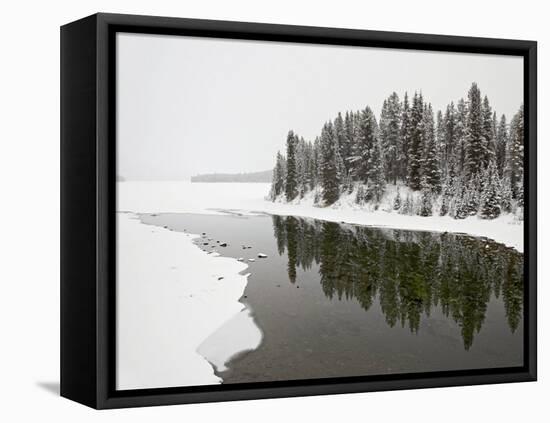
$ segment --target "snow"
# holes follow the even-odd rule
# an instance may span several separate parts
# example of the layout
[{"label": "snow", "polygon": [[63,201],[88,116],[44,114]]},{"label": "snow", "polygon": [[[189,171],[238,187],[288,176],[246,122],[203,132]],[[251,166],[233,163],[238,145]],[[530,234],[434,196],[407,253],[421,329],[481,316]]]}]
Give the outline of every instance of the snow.
[{"label": "snow", "polygon": [[142,224],[133,213],[117,213],[117,370],[116,381],[117,389],[131,389],[179,386],[191,386],[221,383],[209,361],[219,368],[232,356],[240,351],[256,348],[261,340],[261,333],[243,304],[238,301],[245,289],[248,275],[240,274],[248,267],[245,263],[201,251],[192,241],[197,235],[171,231],[168,229]]},{"label": "snow", "polygon": [[237,355],[247,351],[256,349],[260,344],[262,337],[262,333],[254,322],[249,309],[244,309],[211,335],[199,346],[197,351],[203,356],[207,358],[209,362],[215,366],[217,371],[223,371],[227,370],[226,363]]},{"label": "snow", "polygon": [[[435,216],[427,217],[402,215],[390,210],[394,192],[390,186],[379,210],[368,210],[355,204],[353,195],[345,196],[331,207],[318,207],[313,204],[313,193],[308,193],[304,199],[290,204],[282,202],[272,202],[265,199],[271,184],[257,183],[193,183],[182,181],[143,182],[130,181],[117,183],[118,191],[119,210],[155,212],[219,213],[223,210],[231,210],[246,214],[255,213],[263,213],[309,217],[324,220],[398,229],[462,233],[489,238],[523,252],[523,223],[510,213],[493,220],[484,220],[474,215],[462,220],[457,220],[447,216]],[[405,192],[400,195],[403,201]]]}]

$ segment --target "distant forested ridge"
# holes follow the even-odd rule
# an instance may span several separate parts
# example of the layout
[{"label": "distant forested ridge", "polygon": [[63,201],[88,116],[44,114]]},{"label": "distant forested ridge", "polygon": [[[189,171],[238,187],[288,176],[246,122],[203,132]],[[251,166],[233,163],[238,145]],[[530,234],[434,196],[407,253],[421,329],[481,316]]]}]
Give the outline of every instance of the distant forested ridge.
[{"label": "distant forested ridge", "polygon": [[209,182],[213,183],[224,182],[256,183],[268,183],[272,181],[272,170],[265,170],[267,171],[245,173],[229,174],[224,173],[202,174],[197,175],[191,177],[191,182]]},{"label": "distant forested ridge", "polygon": [[378,119],[370,107],[357,111],[347,111],[324,123],[319,135],[312,141],[306,140],[290,129],[286,141],[286,152],[277,154],[274,168],[270,198],[274,201],[292,202],[311,195],[318,206],[331,206],[343,197],[353,195],[355,203],[377,208],[384,196],[392,195],[392,210],[402,214],[429,216],[436,214],[461,219],[474,214],[487,219],[494,219],[502,213],[515,212],[519,215],[523,213],[524,109],[523,104],[509,122],[504,114],[500,118],[474,82],[465,98],[449,103],[444,110],[435,112],[419,91],[411,97],[406,92],[402,100],[395,91],[384,102]]}]

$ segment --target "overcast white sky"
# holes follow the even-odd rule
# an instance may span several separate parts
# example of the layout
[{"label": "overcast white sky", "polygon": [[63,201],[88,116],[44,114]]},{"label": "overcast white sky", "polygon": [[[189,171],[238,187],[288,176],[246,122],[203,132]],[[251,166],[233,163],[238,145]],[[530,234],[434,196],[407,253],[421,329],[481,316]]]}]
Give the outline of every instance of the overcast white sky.
[{"label": "overcast white sky", "polygon": [[395,90],[402,98],[404,91],[422,90],[425,100],[432,103],[435,110],[444,109],[450,101],[465,97],[472,82],[476,81],[499,115],[503,113],[509,118],[518,110],[523,98],[523,63],[521,57],[427,52],[403,50],[228,40],[157,35],[117,34],[117,173],[127,179],[164,180],[185,179],[198,173],[259,171],[272,168],[277,150],[283,150],[289,128],[308,139],[314,139],[325,121],[333,118],[339,111],[363,109],[368,104],[378,116],[383,100]]}]

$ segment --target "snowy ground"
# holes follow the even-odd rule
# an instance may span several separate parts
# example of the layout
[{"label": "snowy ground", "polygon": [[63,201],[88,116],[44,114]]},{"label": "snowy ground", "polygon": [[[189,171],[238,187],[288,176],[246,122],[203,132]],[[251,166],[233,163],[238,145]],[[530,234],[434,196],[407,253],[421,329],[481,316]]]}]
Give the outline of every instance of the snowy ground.
[{"label": "snowy ground", "polygon": [[[248,266],[230,258],[208,255],[192,243],[193,235],[142,224],[132,213],[117,213],[117,389],[130,389],[212,384],[221,383],[209,362],[222,369],[229,358],[240,351],[257,348],[261,340],[261,333],[254,323],[249,313],[239,301],[247,282],[247,275],[240,275]],[[239,334],[231,338],[228,333]]]},{"label": "snowy ground", "polygon": [[388,204],[393,197],[389,192],[386,202],[378,211],[365,210],[355,205],[352,196],[341,199],[334,207],[323,208],[314,206],[312,195],[295,204],[266,201],[265,198],[269,191],[270,184],[254,183],[222,183],[214,184],[174,181],[176,182],[118,182],[118,209],[123,210],[147,212],[171,212],[216,213],[220,210],[238,210],[245,213],[263,212],[272,214],[301,216],[333,221],[341,221],[372,226],[443,232],[444,231],[487,237],[523,252],[523,223],[510,213],[494,220],[484,220],[475,216],[462,220],[456,220],[446,216],[442,217],[438,216],[427,217],[402,215],[395,212],[388,212],[392,207]]}]

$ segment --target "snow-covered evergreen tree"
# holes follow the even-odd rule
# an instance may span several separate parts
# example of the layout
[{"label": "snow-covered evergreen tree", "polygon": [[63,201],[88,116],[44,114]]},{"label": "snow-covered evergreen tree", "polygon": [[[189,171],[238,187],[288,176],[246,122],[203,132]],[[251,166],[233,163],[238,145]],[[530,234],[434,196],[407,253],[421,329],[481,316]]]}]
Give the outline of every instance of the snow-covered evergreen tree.
[{"label": "snow-covered evergreen tree", "polygon": [[485,96],[483,100],[482,107],[482,131],[484,142],[484,147],[485,153],[483,157],[483,167],[484,169],[488,167],[489,163],[496,160],[496,147],[494,127],[493,112],[491,107],[487,96]]},{"label": "snow-covered evergreen tree", "polygon": [[424,148],[423,143],[424,127],[423,129],[424,117],[424,106],[422,94],[415,93],[411,110],[410,120],[411,130],[411,135],[408,147],[408,184],[411,189],[416,190],[421,190],[422,163]]},{"label": "snow-covered evergreen tree", "polygon": [[511,185],[508,179],[505,177],[500,179],[500,187],[501,201],[500,206],[501,204],[501,210],[506,213],[509,213],[513,211],[513,201],[512,194]]},{"label": "snow-covered evergreen tree", "polygon": [[383,171],[384,167],[383,165],[380,144],[379,140],[375,140],[370,157],[368,165],[368,188],[367,197],[373,199],[377,205],[380,202],[385,191],[386,184]]},{"label": "snow-covered evergreen tree", "polygon": [[498,173],[495,162],[493,160],[489,165],[484,175],[485,181],[485,187],[482,196],[480,211],[480,217],[487,219],[496,219],[501,213],[500,182],[498,178]]},{"label": "snow-covered evergreen tree", "polygon": [[412,134],[411,117],[411,111],[407,92],[405,92],[402,109],[400,131],[400,144],[399,169],[399,174],[398,178],[404,181],[406,181],[408,177],[408,159],[410,139]]},{"label": "snow-covered evergreen tree", "polygon": [[338,200],[340,193],[340,185],[338,164],[340,160],[339,157],[338,146],[335,137],[333,124],[329,121],[325,125],[321,134],[320,143],[321,156],[320,169],[322,192],[323,201],[326,206],[332,204]]},{"label": "snow-covered evergreen tree", "polygon": [[447,107],[445,113],[443,121],[444,131],[444,151],[442,161],[442,168],[443,176],[446,177],[448,173],[448,167],[450,162],[453,157],[453,153],[457,143],[456,114],[455,107],[452,101]]},{"label": "snow-covered evergreen tree", "polygon": [[467,128],[466,151],[466,166],[467,174],[470,179],[479,175],[484,168],[485,159],[487,156],[487,146],[483,126],[483,115],[481,93],[476,83],[473,83],[468,93],[468,107]]},{"label": "snow-covered evergreen tree", "polygon": [[468,135],[468,131],[467,127],[468,121],[468,107],[464,99],[460,99],[457,104],[456,115],[455,137],[456,141],[456,144],[453,148],[453,155],[456,166],[456,171],[460,174],[465,173],[466,161],[466,150]]},{"label": "snow-covered evergreen tree", "polygon": [[387,181],[396,184],[399,177],[399,173],[401,145],[400,128],[401,130],[401,105],[398,94],[394,92],[383,103],[380,121],[380,137],[382,154],[384,165],[384,174]]},{"label": "snow-covered evergreen tree", "polygon": [[295,199],[298,194],[298,187],[297,160],[297,151],[298,138],[291,129],[287,136],[287,149],[286,158],[287,160],[285,184],[285,195],[287,201],[291,201]]},{"label": "snow-covered evergreen tree", "polygon": [[414,203],[411,195],[407,193],[407,195],[400,210],[399,211],[400,214],[409,215],[413,215],[414,213]]},{"label": "snow-covered evergreen tree", "polygon": [[456,195],[455,176],[452,166],[449,172],[448,172],[446,177],[442,188],[441,203],[439,214],[440,216],[444,216],[451,213],[451,206],[453,199]]},{"label": "snow-covered evergreen tree", "polygon": [[286,166],[286,161],[283,156],[279,151],[276,157],[276,164],[273,171],[272,189],[271,190],[270,199],[274,200],[284,193],[285,188]]},{"label": "snow-covered evergreen tree", "polygon": [[446,176],[447,171],[446,166],[446,159],[445,127],[443,114],[441,110],[438,110],[436,117],[436,121],[435,138],[437,154],[438,166],[442,179]]},{"label": "snow-covered evergreen tree", "polygon": [[500,177],[502,177],[504,173],[506,156],[506,148],[508,141],[508,128],[506,119],[505,115],[502,115],[498,124],[496,132],[496,161],[498,172]]},{"label": "snow-covered evergreen tree", "polygon": [[360,114],[358,125],[358,135],[353,154],[349,161],[353,166],[355,170],[355,175],[357,180],[365,184],[369,183],[369,176],[373,174],[369,170],[369,166],[371,163],[371,157],[374,146],[378,138],[378,127],[375,116],[370,107],[367,106]]},{"label": "snow-covered evergreen tree", "polygon": [[397,188],[397,193],[394,199],[393,204],[393,210],[397,210],[396,211],[400,209],[402,205],[402,201],[399,188],[398,190]]},{"label": "snow-covered evergreen tree", "polygon": [[441,191],[441,176],[440,163],[438,157],[438,149],[436,144],[433,112],[431,104],[430,104],[425,108],[423,120],[423,143],[425,147],[424,156],[422,163],[422,173],[425,183],[431,192],[438,193]]},{"label": "snow-covered evergreen tree", "polygon": [[463,212],[468,216],[472,216],[477,214],[479,208],[480,202],[480,175],[476,174],[474,177],[470,177],[469,181],[467,184],[466,192],[463,198]]},{"label": "snow-covered evergreen tree", "polygon": [[424,176],[421,183],[422,188],[421,192],[420,203],[418,211],[418,215],[426,217],[428,216],[432,216],[433,212],[433,200],[432,196],[433,196],[431,187],[428,182]]},{"label": "snow-covered evergreen tree", "polygon": [[523,104],[511,121],[509,138],[508,143],[508,147],[506,153],[506,176],[509,181],[513,199],[517,199],[520,189],[523,189],[523,173],[524,151],[524,108]]}]

